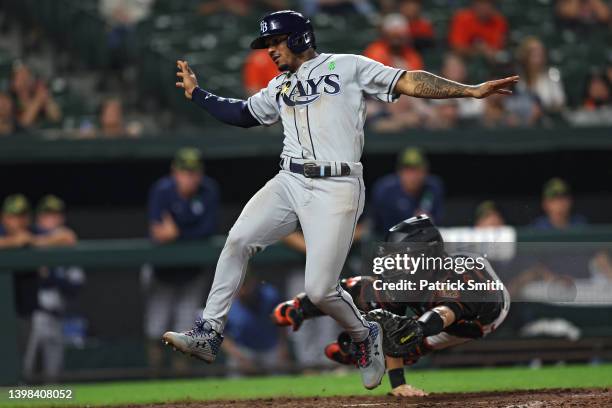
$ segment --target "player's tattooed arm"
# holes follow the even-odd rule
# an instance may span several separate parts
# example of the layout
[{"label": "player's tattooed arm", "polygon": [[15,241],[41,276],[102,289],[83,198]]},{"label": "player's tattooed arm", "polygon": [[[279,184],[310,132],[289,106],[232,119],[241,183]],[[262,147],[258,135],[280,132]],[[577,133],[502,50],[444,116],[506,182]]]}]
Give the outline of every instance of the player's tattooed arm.
[{"label": "player's tattooed arm", "polygon": [[425,71],[409,71],[404,73],[397,83],[394,89],[395,93],[421,98],[440,99],[472,97],[477,98],[484,98],[493,94],[509,95],[513,93],[509,88],[517,82],[520,77],[514,76],[498,80],[488,81],[479,85],[467,85],[450,80]]}]

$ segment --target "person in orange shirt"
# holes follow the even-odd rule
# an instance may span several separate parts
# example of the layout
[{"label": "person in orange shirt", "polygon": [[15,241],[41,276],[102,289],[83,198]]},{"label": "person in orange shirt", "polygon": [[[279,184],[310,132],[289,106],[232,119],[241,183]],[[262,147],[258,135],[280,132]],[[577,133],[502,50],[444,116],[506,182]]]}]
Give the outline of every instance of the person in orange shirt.
[{"label": "person in orange shirt", "polygon": [[243,69],[243,85],[246,95],[251,96],[263,88],[267,87],[270,80],[280,74],[279,70],[274,62],[270,57],[266,49],[258,49],[251,52],[246,59]]},{"label": "person in orange shirt", "polygon": [[409,31],[409,25],[405,17],[400,14],[389,14],[383,18],[381,26],[381,37],[369,45],[364,52],[364,56],[370,58],[388,66],[392,66],[407,70],[419,70],[423,69],[423,61],[420,55],[412,46]]},{"label": "person in orange shirt", "polygon": [[466,56],[482,55],[490,59],[494,59],[496,53],[504,48],[508,31],[508,25],[504,16],[499,13],[494,4],[495,0],[473,0],[472,4],[469,8],[458,10],[452,19],[449,36],[449,42],[454,51]]},{"label": "person in orange shirt", "polygon": [[414,46],[418,51],[433,46],[435,42],[434,28],[430,20],[423,16],[422,11],[422,0],[401,0],[398,6],[398,10],[408,21],[410,34]]}]

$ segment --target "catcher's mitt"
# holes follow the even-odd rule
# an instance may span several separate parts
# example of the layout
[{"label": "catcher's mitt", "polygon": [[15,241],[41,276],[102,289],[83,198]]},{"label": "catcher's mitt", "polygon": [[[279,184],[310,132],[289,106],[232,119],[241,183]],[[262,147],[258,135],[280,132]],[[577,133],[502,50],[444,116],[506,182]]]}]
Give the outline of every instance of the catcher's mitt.
[{"label": "catcher's mitt", "polygon": [[423,340],[423,332],[419,323],[415,319],[397,315],[382,309],[376,309],[366,314],[366,320],[378,322],[381,325],[383,333],[383,348],[384,354],[391,357],[404,358],[415,354],[415,351],[419,350]]}]

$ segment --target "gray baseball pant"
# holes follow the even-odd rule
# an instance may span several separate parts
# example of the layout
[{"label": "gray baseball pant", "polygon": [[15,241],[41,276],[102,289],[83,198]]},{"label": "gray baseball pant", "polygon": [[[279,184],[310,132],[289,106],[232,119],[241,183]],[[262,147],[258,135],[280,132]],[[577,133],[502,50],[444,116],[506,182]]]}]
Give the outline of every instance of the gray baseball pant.
[{"label": "gray baseball pant", "polygon": [[363,340],[369,333],[368,325],[357,309],[350,295],[339,286],[338,280],[351,245],[356,224],[363,210],[365,189],[360,172],[354,176],[318,178],[309,178],[283,169],[252,197],[231,229],[217,264],[214,281],[202,316],[218,331],[222,333],[232,301],[242,284],[249,259],[257,252],[295,231],[300,224],[306,244],[305,291],[311,301],[322,311],[333,318],[357,341]]}]

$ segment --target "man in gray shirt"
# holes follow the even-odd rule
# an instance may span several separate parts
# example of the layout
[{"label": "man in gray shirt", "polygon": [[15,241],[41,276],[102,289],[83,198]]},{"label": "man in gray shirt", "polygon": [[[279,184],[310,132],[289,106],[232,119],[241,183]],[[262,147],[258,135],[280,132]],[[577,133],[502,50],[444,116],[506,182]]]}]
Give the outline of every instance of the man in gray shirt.
[{"label": "man in gray shirt", "polygon": [[494,94],[510,94],[508,87],[517,82],[518,77],[512,77],[475,86],[469,86],[444,79],[424,71],[406,71],[390,67],[358,55],[317,53],[313,29],[309,20],[295,11],[280,11],[265,16],[260,24],[260,36],[251,43],[252,48],[265,48],[282,73],[270,81],[268,86],[245,101],[218,97],[200,88],[195,75],[186,61],[177,61],[179,82],[175,85],[183,89],[186,97],[202,107],[219,120],[235,126],[248,127],[282,122],[284,138],[280,172],[251,198],[231,230],[217,265],[214,281],[202,316],[193,329],[183,333],[167,332],[163,337],[165,342],[180,350],[209,362],[213,361],[223,338],[222,333],[231,303],[241,285],[248,262],[252,255],[301,227],[306,244],[305,293],[318,308],[336,320],[350,335],[353,341],[353,351],[365,388],[372,389],[379,385],[385,372],[385,363],[382,351],[382,334],[380,326],[363,318],[350,297],[338,284],[338,278],[352,242],[356,222],[363,210],[365,194],[360,160],[364,146],[365,98],[372,97],[385,102],[394,102],[402,95],[426,98],[485,97]]}]

